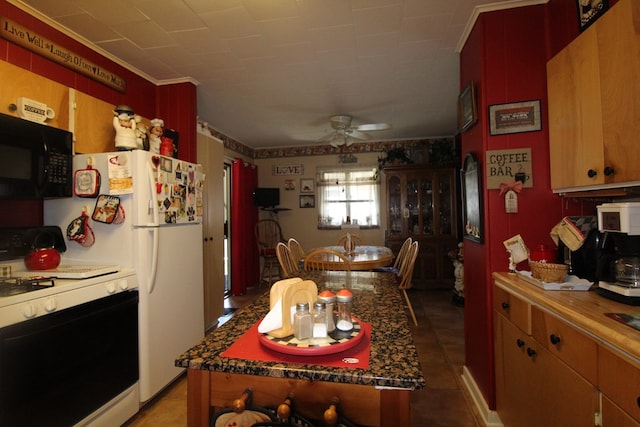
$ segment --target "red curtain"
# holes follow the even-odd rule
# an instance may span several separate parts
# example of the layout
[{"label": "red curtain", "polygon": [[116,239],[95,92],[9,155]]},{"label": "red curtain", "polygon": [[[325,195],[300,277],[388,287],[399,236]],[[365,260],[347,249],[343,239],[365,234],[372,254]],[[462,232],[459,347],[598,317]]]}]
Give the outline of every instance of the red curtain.
[{"label": "red curtain", "polygon": [[258,210],[253,200],[253,193],[257,185],[257,167],[237,157],[232,164],[231,179],[231,295],[242,295],[246,293],[247,287],[259,284],[259,257],[254,234],[254,227],[258,219]]}]

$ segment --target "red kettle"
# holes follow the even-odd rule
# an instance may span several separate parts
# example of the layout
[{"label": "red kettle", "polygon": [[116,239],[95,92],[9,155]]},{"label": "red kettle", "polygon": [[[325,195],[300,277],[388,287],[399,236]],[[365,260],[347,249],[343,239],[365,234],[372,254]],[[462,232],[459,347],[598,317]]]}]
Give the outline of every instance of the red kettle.
[{"label": "red kettle", "polygon": [[30,270],[47,270],[56,268],[60,264],[61,258],[60,253],[54,248],[36,248],[26,255],[24,260],[26,267]]}]

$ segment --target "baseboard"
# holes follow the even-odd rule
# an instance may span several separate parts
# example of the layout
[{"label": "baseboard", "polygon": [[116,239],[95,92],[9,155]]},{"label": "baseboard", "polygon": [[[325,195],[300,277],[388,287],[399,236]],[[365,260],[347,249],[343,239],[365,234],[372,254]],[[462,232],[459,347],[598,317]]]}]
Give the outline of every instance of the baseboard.
[{"label": "baseboard", "polygon": [[464,386],[471,397],[476,408],[483,422],[486,427],[504,427],[496,411],[490,410],[484,398],[472,376],[465,365],[463,366],[462,379]]}]

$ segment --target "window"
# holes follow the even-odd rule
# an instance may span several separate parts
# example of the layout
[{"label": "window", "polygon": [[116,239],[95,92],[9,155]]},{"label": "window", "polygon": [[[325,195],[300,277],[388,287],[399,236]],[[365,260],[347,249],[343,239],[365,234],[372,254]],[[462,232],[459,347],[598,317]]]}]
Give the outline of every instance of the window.
[{"label": "window", "polygon": [[379,226],[380,222],[379,205],[379,185],[375,168],[354,168],[352,169],[328,169],[318,170],[317,177],[317,190],[319,214],[318,221],[318,227],[340,226],[349,219],[353,225],[368,226]]}]

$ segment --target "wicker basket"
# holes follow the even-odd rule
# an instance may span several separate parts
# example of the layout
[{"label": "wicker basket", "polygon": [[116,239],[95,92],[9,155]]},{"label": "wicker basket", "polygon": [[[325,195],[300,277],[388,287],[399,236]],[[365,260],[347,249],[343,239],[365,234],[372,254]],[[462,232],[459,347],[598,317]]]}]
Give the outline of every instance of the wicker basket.
[{"label": "wicker basket", "polygon": [[530,261],[529,264],[531,269],[532,277],[547,283],[564,283],[568,270],[568,266],[564,264],[545,263]]}]

